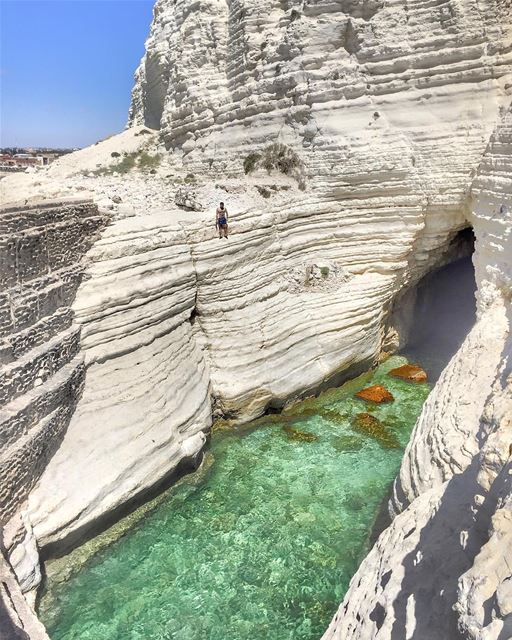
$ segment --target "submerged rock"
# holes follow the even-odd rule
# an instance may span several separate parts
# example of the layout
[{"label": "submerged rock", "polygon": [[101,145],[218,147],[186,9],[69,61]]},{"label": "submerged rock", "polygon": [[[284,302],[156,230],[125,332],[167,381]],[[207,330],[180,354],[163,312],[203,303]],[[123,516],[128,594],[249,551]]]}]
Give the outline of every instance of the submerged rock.
[{"label": "submerged rock", "polygon": [[422,368],[417,365],[406,364],[394,369],[389,371],[389,375],[409,381],[414,382],[421,383],[427,381],[427,374]]},{"label": "submerged rock", "polygon": [[301,442],[312,442],[317,440],[319,437],[312,433],[299,430],[288,425],[284,425],[282,429],[290,440]]},{"label": "submerged rock", "polygon": [[366,401],[377,403],[391,402],[395,400],[393,396],[383,385],[373,385],[356,393],[355,396]]},{"label": "submerged rock", "polygon": [[334,423],[342,425],[346,424],[348,418],[349,418],[350,414],[346,412],[341,413],[334,409],[325,409],[318,412],[321,417]]},{"label": "submerged rock", "polygon": [[358,451],[362,446],[363,442],[361,437],[355,435],[345,434],[331,439],[331,443],[334,449],[340,453],[347,452]]},{"label": "submerged rock", "polygon": [[357,431],[375,439],[385,448],[399,448],[401,447],[400,443],[394,434],[380,420],[368,413],[364,412],[356,415],[352,424],[352,428]]}]

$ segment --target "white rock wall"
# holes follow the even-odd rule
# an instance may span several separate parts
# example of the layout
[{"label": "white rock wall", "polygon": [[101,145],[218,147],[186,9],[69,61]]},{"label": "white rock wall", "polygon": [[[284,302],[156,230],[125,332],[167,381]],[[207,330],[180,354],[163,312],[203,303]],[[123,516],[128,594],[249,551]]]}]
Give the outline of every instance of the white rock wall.
[{"label": "white rock wall", "polygon": [[[253,207],[237,212],[237,236],[222,253],[221,271],[212,290],[201,270],[211,273],[209,248],[191,237],[198,264],[198,310],[209,341],[213,387],[225,410],[256,414],[264,404],[311,386],[349,363],[376,352],[378,313],[397,291],[434,264],[433,252],[456,230],[467,225],[466,203],[468,190],[502,106],[510,103],[510,22],[503,18],[502,4],[495,2],[452,1],[429,9],[420,2],[303,2],[270,0],[221,2],[157,1],[146,53],[137,72],[130,115],[131,122],[159,128],[175,162],[208,179],[209,172],[240,176],[245,158],[277,141],[294,148],[307,181],[304,195],[290,192],[290,202],[261,211]],[[281,270],[318,256],[337,261],[350,275],[365,276],[339,291],[339,301],[332,296],[289,300],[278,283]],[[332,332],[349,333],[334,303],[345,305],[344,292],[361,312],[373,316],[365,335],[348,348],[338,346]],[[229,335],[231,322],[237,344],[243,345],[238,364],[221,336]],[[281,354],[289,345],[300,348],[300,359]],[[253,305],[257,311],[248,322],[245,305]]]},{"label": "white rock wall", "polygon": [[496,1],[453,0],[428,8],[420,1],[367,0],[363,2],[276,0],[235,0],[227,4],[214,0],[158,0],[145,54],[137,73],[131,109],[131,121],[161,129],[165,139],[189,167],[219,167],[241,172],[244,157],[278,139],[299,149],[316,187],[324,178],[339,188],[356,179],[360,199],[366,191],[365,173],[373,168],[393,168],[393,152],[406,145],[400,177],[403,182],[409,173],[422,179],[422,194],[434,208],[458,200],[473,168],[474,150],[480,156],[495,122],[497,106],[507,102],[506,78],[510,71],[510,27],[504,4]]},{"label": "white rock wall", "polygon": [[472,219],[477,239],[475,262],[479,292],[478,322],[443,373],[425,405],[405,454],[391,506],[398,515],[382,534],[352,580],[345,598],[323,639],[347,640],[351,638],[444,640],[462,638],[503,640],[512,637],[512,549],[511,476],[512,376],[510,367],[512,355],[511,321],[512,229],[512,114],[508,111],[492,138],[473,185]]},{"label": "white rock wall", "polygon": [[[505,121],[480,164],[499,115],[510,102],[512,61],[508,5],[498,0],[452,0],[431,6],[420,1],[312,2],[279,1],[158,0],[145,56],[137,73],[130,114],[131,122],[159,130],[170,152],[166,167],[179,173],[194,172],[204,190],[218,194],[215,184],[231,183],[222,196],[231,211],[232,234],[227,242],[216,237],[210,209],[193,217],[171,204],[161,211],[145,206],[140,192],[134,217],[119,216],[92,250],[89,278],[81,287],[73,309],[81,330],[87,373],[83,396],[62,444],[29,499],[29,513],[39,545],[70,541],[170,473],[184,459],[193,459],[202,447],[214,411],[246,420],[361,363],[372,361],[380,350],[385,316],[396,294],[443,260],[444,249],[458,230],[472,223],[477,237],[475,263],[479,290],[480,320],[429,401],[410,446],[396,487],[395,510],[405,509],[382,536],[352,584],[346,604],[329,633],[338,638],[401,637],[406,622],[407,638],[442,638],[446,624],[489,625],[478,617],[479,592],[468,572],[459,586],[452,580],[471,570],[463,542],[469,535],[473,557],[484,567],[485,555],[469,505],[476,494],[465,493],[448,502],[432,527],[423,531],[449,490],[458,495],[457,477],[473,469],[482,441],[481,415],[488,405],[484,391],[494,381],[496,397],[501,397],[495,376],[503,363],[510,280],[509,204],[502,210],[504,195],[510,192],[506,165],[510,152]],[[297,156],[306,187],[301,191],[292,178],[259,169],[245,179],[242,164],[250,153],[263,153],[274,141],[288,145]],[[293,287],[289,275],[318,260],[335,263],[346,278],[335,291]],[[460,528],[462,547],[445,558],[438,538],[454,520]],[[240,195],[259,182],[283,184],[290,190],[268,200]],[[489,584],[499,602],[498,618],[505,620],[507,584],[497,572]],[[433,561],[438,569],[418,592],[424,566]],[[409,557],[403,576],[397,569],[405,554],[419,551],[432,561]],[[449,572],[449,595],[432,596],[444,577]],[[438,617],[418,613],[430,597]],[[503,536],[504,518],[492,525],[496,540]],[[124,177],[123,200],[129,205],[131,184]],[[396,601],[399,630],[393,632],[392,601]],[[458,619],[449,613],[455,600],[462,609]],[[95,165],[95,153],[87,153],[87,170]],[[382,607],[389,612],[381,625]]]},{"label": "white rock wall", "polygon": [[0,527],[16,513],[62,440],[70,417],[81,395],[84,374],[83,359],[80,355],[80,329],[74,322],[71,306],[85,270],[83,257],[98,237],[108,218],[91,201],[74,199],[28,206],[10,206],[0,209],[0,516]]},{"label": "white rock wall", "polygon": [[0,212],[0,557],[0,637],[5,638],[42,638],[47,636],[20,592],[32,592],[33,599],[41,578],[37,543],[26,510],[26,499],[62,442],[71,417],[83,391],[85,372],[84,359],[80,352],[80,328],[75,322],[71,307],[85,270],[85,256],[110,218],[89,199],[63,200],[1,207]]},{"label": "white rock wall", "polygon": [[395,483],[392,503],[395,514],[401,512],[419,495],[433,486],[439,485],[456,473],[463,471],[481,447],[480,421],[484,407],[488,399],[490,389],[503,356],[503,351],[510,328],[505,308],[500,305],[491,309],[480,318],[456,354],[444,370],[436,386],[436,390],[427,399],[404,456],[399,477]]},{"label": "white rock wall", "polygon": [[76,318],[82,327],[82,348],[86,357],[87,375],[82,400],[69,425],[66,438],[30,499],[30,514],[36,536],[41,545],[61,540],[95,522],[169,474],[182,461],[194,458],[202,448],[211,420],[208,371],[205,359],[197,340],[197,327],[192,325],[191,316],[195,302],[195,273],[189,248],[182,230],[164,214],[154,214],[143,219],[127,218],[109,227],[90,254],[91,265],[87,273],[88,280],[80,290],[75,303]]},{"label": "white rock wall", "polygon": [[[423,213],[416,207],[406,207],[399,215],[389,206],[363,220],[343,211],[336,201],[314,213],[315,201],[295,188],[288,192],[293,199],[262,208],[252,206],[237,212],[230,240],[219,240],[211,221],[168,210],[120,219],[111,225],[89,254],[91,265],[73,307],[80,326],[87,370],[84,393],[62,444],[30,498],[30,513],[36,537],[42,546],[73,537],[171,472],[183,458],[192,457],[201,449],[214,412],[244,421],[261,414],[269,405],[279,406],[292,396],[312,390],[353,367],[369,365],[379,353],[386,309],[401,286],[417,277],[425,267],[443,261],[443,249],[460,226],[459,217],[435,237],[440,249],[421,253],[421,260],[413,260],[414,240],[423,232]],[[334,287],[295,289],[290,276],[320,259],[339,265],[346,277]],[[392,242],[382,243],[386,232]]]},{"label": "white rock wall", "polygon": [[43,625],[38,620],[34,612],[27,602],[21,590],[15,575],[2,553],[0,556],[0,638],[7,640],[49,640]]}]

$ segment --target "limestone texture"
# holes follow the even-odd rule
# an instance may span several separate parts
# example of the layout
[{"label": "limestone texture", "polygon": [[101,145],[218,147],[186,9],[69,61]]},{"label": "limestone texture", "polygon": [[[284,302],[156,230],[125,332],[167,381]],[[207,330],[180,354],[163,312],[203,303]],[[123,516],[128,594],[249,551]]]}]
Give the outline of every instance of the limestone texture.
[{"label": "limestone texture", "polygon": [[4,556],[0,554],[0,638],[7,640],[50,640],[43,626],[38,620],[33,610],[27,602],[11,568]]},{"label": "limestone texture", "polygon": [[[1,557],[2,589],[0,595],[0,618],[6,617],[5,626],[20,629],[19,634],[6,637],[25,637],[22,629],[41,626],[36,621],[32,625],[30,609],[19,611],[21,591],[34,593],[41,580],[38,547],[26,509],[27,498],[62,441],[73,412],[82,394],[85,374],[84,359],[80,352],[80,327],[75,323],[71,307],[85,269],[84,257],[108,221],[108,215],[102,214],[91,200],[69,199],[60,201],[0,208],[0,279],[2,287],[0,296],[0,545],[8,558]],[[20,594],[11,596],[13,579],[7,558],[16,577]],[[34,631],[30,637],[44,637]]]},{"label": "limestone texture", "polygon": [[509,111],[495,130],[474,181],[471,192],[471,220],[479,241],[474,258],[478,284],[478,321],[444,371],[426,402],[406,451],[390,504],[394,520],[381,535],[353,578],[343,603],[324,636],[324,640],[358,638],[397,638],[435,640],[458,639],[501,640],[512,637],[512,595],[510,590],[512,558],[511,476],[512,379],[510,365],[512,354],[511,322],[512,194],[512,115]]},{"label": "limestone texture", "polygon": [[47,460],[60,443],[74,405],[79,401],[83,383],[83,360],[79,352],[80,329],[73,321],[71,306],[83,275],[84,267],[82,259],[97,237],[106,220],[92,202],[74,200],[31,207],[10,207],[0,210],[1,276],[2,289],[0,361],[2,365],[0,377],[1,434],[0,473],[0,522],[13,515],[41,474]]},{"label": "limestone texture", "polygon": [[[89,254],[87,277],[75,300],[75,316],[82,328],[81,344],[85,357],[87,372],[82,400],[73,416],[63,442],[30,499],[30,513],[37,539],[45,543],[57,541],[124,504],[142,490],[150,488],[177,467],[180,461],[193,458],[202,449],[211,420],[210,386],[207,361],[199,337],[199,324],[192,321],[196,292],[193,260],[182,228],[164,213],[150,215],[140,220],[126,218],[108,228]],[[98,441],[105,443],[98,451]]]},{"label": "limestone texture", "polygon": [[[505,640],[510,621],[510,548],[500,543],[510,535],[507,422],[510,413],[511,157],[512,32],[509,0],[450,0],[440,3],[398,0],[337,1],[246,0],[158,0],[143,60],[137,70],[127,130],[33,173],[13,175],[0,180],[3,202],[22,201],[21,208],[77,194],[109,214],[109,225],[87,250],[84,278],[57,318],[27,317],[19,354],[14,340],[2,365],[0,399],[21,406],[71,379],[67,366],[78,366],[80,395],[36,420],[31,435],[51,433],[52,452],[32,473],[19,429],[8,427],[3,452],[19,451],[17,476],[2,487],[2,508],[15,523],[28,523],[13,539],[12,555],[19,560],[21,584],[31,585],[32,530],[37,547],[57,550],[80,539],[179,469],[198,460],[214,416],[243,422],[369,366],[407,339],[391,310],[422,276],[468,250],[458,232],[472,226],[476,239],[474,260],[478,290],[478,321],[442,375],[419,418],[389,505],[395,519],[366,558],[325,638],[444,640],[468,637]],[[42,291],[34,282],[48,254],[49,233],[19,244],[19,279],[27,279],[25,310]],[[230,239],[217,239],[214,208],[223,200],[230,214]],[[15,284],[8,233],[5,256],[7,301]],[[393,446],[383,427],[366,419],[358,426],[377,431]],[[54,259],[68,267],[56,244]],[[82,236],[69,234],[70,245],[80,244]],[[50,358],[52,375],[39,372]],[[493,560],[498,546],[504,562]]]}]

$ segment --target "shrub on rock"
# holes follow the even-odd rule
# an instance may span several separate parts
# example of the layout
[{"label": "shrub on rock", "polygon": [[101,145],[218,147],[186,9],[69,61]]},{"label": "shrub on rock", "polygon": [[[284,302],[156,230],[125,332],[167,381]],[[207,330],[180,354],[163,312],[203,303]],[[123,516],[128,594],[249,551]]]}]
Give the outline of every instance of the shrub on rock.
[{"label": "shrub on rock", "polygon": [[245,174],[249,174],[253,171],[261,157],[259,153],[250,153],[245,159],[243,165]]}]

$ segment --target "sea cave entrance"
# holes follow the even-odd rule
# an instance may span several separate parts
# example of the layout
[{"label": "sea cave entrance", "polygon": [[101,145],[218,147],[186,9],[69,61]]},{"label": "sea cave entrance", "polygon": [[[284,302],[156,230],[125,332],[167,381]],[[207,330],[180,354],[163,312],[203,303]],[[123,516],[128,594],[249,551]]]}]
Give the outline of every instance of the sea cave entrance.
[{"label": "sea cave entrance", "polygon": [[419,362],[426,371],[431,382],[436,382],[444,368],[463,342],[476,320],[476,286],[474,268],[472,260],[475,240],[472,228],[468,227],[458,232],[451,241],[444,256],[444,264],[428,273],[414,286],[404,292],[394,303],[390,323],[397,328],[400,336],[400,344],[399,353],[404,355],[411,361]]}]

